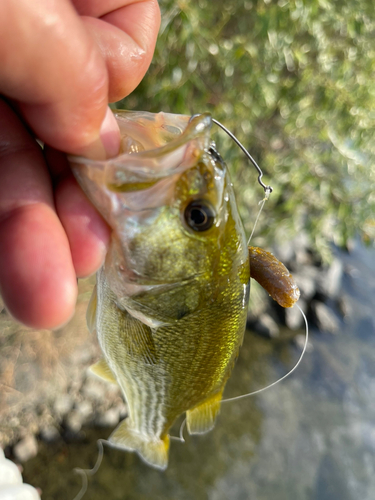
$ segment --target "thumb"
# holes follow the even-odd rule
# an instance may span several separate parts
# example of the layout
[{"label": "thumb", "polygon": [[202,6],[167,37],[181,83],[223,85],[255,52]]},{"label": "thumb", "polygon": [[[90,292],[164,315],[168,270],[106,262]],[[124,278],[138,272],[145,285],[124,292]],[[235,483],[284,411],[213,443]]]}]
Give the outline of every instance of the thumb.
[{"label": "thumb", "polygon": [[22,114],[36,135],[42,140],[57,149],[74,154],[81,154],[99,159],[115,155],[119,145],[119,131],[115,119],[107,106],[108,100],[108,78],[106,65],[95,42],[86,29],[78,15],[68,0],[53,2],[49,0],[39,0],[35,3],[28,0],[2,0],[0,7],[0,92],[17,101]]}]

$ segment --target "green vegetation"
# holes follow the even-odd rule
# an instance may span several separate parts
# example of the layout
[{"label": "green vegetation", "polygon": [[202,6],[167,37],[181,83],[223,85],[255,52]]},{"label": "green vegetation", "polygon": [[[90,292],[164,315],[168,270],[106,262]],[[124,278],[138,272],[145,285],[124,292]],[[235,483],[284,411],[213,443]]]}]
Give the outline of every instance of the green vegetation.
[{"label": "green vegetation", "polygon": [[[343,246],[356,232],[369,242],[375,235],[375,84],[375,14],[373,0],[254,0],[250,1],[160,0],[163,21],[154,61],[144,81],[134,93],[117,105],[124,108],[190,114],[208,111],[235,133],[258,161],[265,172],[264,181],[275,187],[258,227],[255,243],[270,244],[274,241],[286,241],[303,229],[311,236],[312,243],[324,258],[329,256],[329,241]],[[219,129],[215,135],[219,151],[230,166],[242,216],[248,231],[252,227],[263,192],[257,181],[256,171],[246,163],[240,151]]]}]

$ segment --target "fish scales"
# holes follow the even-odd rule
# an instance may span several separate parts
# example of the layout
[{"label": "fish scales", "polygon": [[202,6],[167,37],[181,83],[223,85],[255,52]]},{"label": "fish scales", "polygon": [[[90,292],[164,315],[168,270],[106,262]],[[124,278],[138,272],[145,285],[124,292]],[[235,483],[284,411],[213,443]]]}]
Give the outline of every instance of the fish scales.
[{"label": "fish scales", "polygon": [[193,434],[206,432],[214,426],[224,388],[238,354],[245,330],[250,273],[249,258],[244,231],[239,217],[227,168],[217,153],[213,154],[210,136],[211,118],[208,114],[191,117],[163,114],[118,112],[116,116],[123,138],[123,152],[113,160],[98,162],[73,157],[70,161],[77,179],[88,196],[105,218],[112,229],[112,238],[105,262],[97,277],[97,285],[88,310],[88,328],[96,330],[104,358],[92,370],[106,380],[117,381],[128,404],[128,416],[111,435],[110,441],[120,448],[136,451],[149,464],[164,470],[168,463],[169,431],[178,416],[186,411],[188,431]]}]

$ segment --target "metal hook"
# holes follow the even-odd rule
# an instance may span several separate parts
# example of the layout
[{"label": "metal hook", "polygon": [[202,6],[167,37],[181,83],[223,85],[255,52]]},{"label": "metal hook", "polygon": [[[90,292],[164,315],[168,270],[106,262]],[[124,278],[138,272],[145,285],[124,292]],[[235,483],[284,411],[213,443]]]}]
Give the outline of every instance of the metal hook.
[{"label": "metal hook", "polygon": [[272,191],[273,190],[271,186],[266,186],[262,181],[263,172],[254,159],[248,151],[242,144],[234,135],[233,133],[229,131],[226,127],[216,120],[217,119],[212,118],[212,122],[216,124],[217,125],[228,134],[231,138],[240,148],[251,162],[257,170],[259,174],[258,177],[258,181],[259,183],[263,188],[266,194],[267,199],[269,197],[268,196]]}]

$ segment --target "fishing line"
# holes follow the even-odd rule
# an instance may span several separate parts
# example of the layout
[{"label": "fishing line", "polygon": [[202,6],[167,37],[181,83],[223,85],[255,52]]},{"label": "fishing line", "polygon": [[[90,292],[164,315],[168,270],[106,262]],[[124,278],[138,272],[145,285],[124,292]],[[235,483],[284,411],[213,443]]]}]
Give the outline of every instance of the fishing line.
[{"label": "fishing line", "polygon": [[213,123],[220,127],[236,144],[243,152],[249,160],[258,171],[258,182],[263,188],[265,193],[265,197],[260,201],[261,206],[257,216],[250,236],[248,242],[248,246],[249,244],[254,232],[260,215],[265,203],[268,199],[273,189],[270,185],[265,185],[262,180],[263,172],[255,160],[247,149],[243,145],[233,133],[217,120],[211,117]]},{"label": "fishing line", "polygon": [[[296,303],[296,306],[300,311],[303,317],[305,324],[305,340],[304,344],[303,349],[296,363],[292,369],[288,371],[285,375],[265,387],[249,393],[231,398],[223,399],[220,403],[224,403],[242,399],[261,393],[273,387],[284,380],[292,374],[297,368],[300,364],[305,354],[308,344],[309,333],[308,324],[306,316],[300,307]],[[179,437],[175,436],[170,436],[170,439],[184,443],[185,441],[183,434],[184,429],[186,422],[186,417],[180,427]]]},{"label": "fishing line", "polygon": [[[265,194],[264,198],[259,202],[260,208],[256,217],[253,228],[247,243],[249,245],[253,235],[265,203],[268,199],[273,189],[270,185],[265,185],[262,180],[263,172],[253,157],[232,132],[228,130],[225,126],[215,119],[211,118],[213,123],[220,127],[236,144],[243,152],[249,160],[258,171],[258,182],[264,190]],[[233,401],[246,398],[263,392],[273,387],[291,375],[297,368],[301,362],[307,349],[308,341],[308,324],[306,316],[300,307],[296,304],[302,315],[305,323],[305,340],[302,352],[298,360],[292,369],[279,379],[265,387],[250,393],[222,400],[221,403]],[[104,453],[103,443],[111,445],[113,444],[100,438],[97,442],[99,449],[97,461],[95,465],[92,469],[87,469],[75,468],[74,472],[82,476],[82,488],[73,500],[81,500],[87,491],[88,487],[88,476],[94,476],[99,469],[103,459]],[[179,436],[170,436],[170,439],[185,443],[183,434],[186,423],[186,417],[180,427]]]},{"label": "fishing line", "polygon": [[185,418],[182,423],[180,427],[179,436],[170,436],[171,441],[172,440],[175,440],[180,442],[185,443],[185,440],[183,436],[183,433],[186,422],[186,418]]},{"label": "fishing line", "polygon": [[306,316],[300,307],[296,303],[296,306],[300,311],[303,317],[305,324],[305,340],[303,349],[301,354],[298,360],[292,369],[279,379],[270,384],[265,387],[249,393],[231,398],[225,399],[221,401],[222,403],[241,399],[255,395],[267,390],[284,380],[292,374],[297,368],[301,362],[303,358],[307,348],[308,342],[308,324]]},{"label": "fishing line", "polygon": [[272,191],[272,186],[266,186],[262,181],[263,173],[261,169],[255,160],[246,148],[242,144],[237,138],[236,136],[217,120],[211,117],[212,122],[218,126],[229,135],[229,136],[237,145],[243,152],[257,170],[259,175],[258,176],[258,182],[263,188],[266,194],[268,190],[270,194]]},{"label": "fishing line", "polygon": [[100,468],[103,459],[104,453],[104,449],[103,444],[105,443],[111,445],[109,441],[102,439],[98,439],[97,442],[98,448],[99,448],[97,461],[92,469],[87,469],[75,468],[74,471],[75,473],[80,475],[82,479],[82,485],[81,489],[77,495],[75,496],[73,500],[81,500],[86,493],[88,488],[88,476],[94,476]]},{"label": "fishing line", "polygon": [[271,191],[268,186],[265,190],[265,195],[263,199],[259,202],[259,205],[261,205],[256,218],[254,224],[252,231],[248,240],[247,245],[249,246],[251,240],[258,222],[260,215],[263,209],[265,203],[269,198],[269,196],[271,192]]}]

